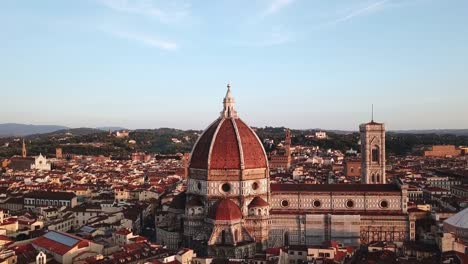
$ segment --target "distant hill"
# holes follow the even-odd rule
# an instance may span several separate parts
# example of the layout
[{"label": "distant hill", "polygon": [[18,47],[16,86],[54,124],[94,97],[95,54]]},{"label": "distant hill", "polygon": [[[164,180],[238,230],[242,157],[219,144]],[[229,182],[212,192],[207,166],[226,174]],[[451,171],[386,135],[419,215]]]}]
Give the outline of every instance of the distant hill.
[{"label": "distant hill", "polygon": [[[431,129],[423,130],[425,129],[419,130],[416,129],[412,130],[388,130],[387,132],[391,133],[404,134],[427,134],[446,135],[467,136],[468,136],[468,129]],[[324,131],[342,135],[350,134],[360,132],[357,130],[353,131],[351,130],[338,130],[318,129],[308,129],[303,131]]]},{"label": "distant hill", "polygon": [[30,135],[26,136],[29,138],[35,138],[39,137],[43,138],[48,137],[57,137],[70,135],[73,136],[84,136],[88,135],[101,133],[105,133],[105,131],[103,130],[98,129],[94,128],[89,128],[83,127],[81,128],[70,128],[62,129],[55,131],[47,133],[43,133]]},{"label": "distant hill", "polygon": [[25,136],[35,134],[39,134],[48,133],[59,130],[66,129],[68,128],[64,126],[50,125],[33,125],[27,124],[7,123],[3,123],[5,124],[0,124],[0,137],[21,136]]},{"label": "distant hill", "polygon": [[[83,135],[87,135],[95,133],[100,133],[104,131],[112,131],[129,130],[123,127],[109,126],[105,126],[94,128],[70,128],[65,126],[55,125],[37,125],[10,123],[0,124],[0,137],[13,137],[36,136],[43,134],[49,134],[45,136],[55,135],[70,133],[76,136]],[[392,130],[387,132],[401,134],[428,134],[445,135],[468,136],[468,129],[431,129],[427,130]],[[305,133],[317,131],[325,131],[340,135],[346,135],[358,132],[356,129],[355,131],[349,130],[337,130],[316,128],[314,129],[300,129],[295,131],[301,133]],[[265,127],[263,128],[256,128],[260,133],[265,132],[265,134],[284,134],[284,127]],[[172,133],[179,134],[186,131],[176,129],[166,128],[161,128],[153,130],[158,134],[170,134]],[[151,129],[137,129],[133,131],[151,131]]]},{"label": "distant hill", "polygon": [[97,127],[96,129],[102,130],[104,131],[108,131],[110,130],[111,132],[124,130],[128,130],[128,129],[121,127],[105,126],[103,127]]},{"label": "distant hill", "polygon": [[468,136],[468,129],[432,129],[428,130],[398,130],[390,131],[390,132],[402,134],[429,134],[444,135],[451,134],[449,135],[464,136]]}]

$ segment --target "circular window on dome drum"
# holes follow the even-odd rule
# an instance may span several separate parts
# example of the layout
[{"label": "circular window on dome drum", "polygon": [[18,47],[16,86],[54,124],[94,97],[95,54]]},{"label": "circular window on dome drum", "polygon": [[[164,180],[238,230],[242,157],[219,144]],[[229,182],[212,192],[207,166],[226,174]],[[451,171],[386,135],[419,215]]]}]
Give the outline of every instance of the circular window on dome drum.
[{"label": "circular window on dome drum", "polygon": [[231,185],[228,183],[223,183],[221,187],[222,191],[227,193],[228,192],[231,190]]},{"label": "circular window on dome drum", "polygon": [[347,200],[346,203],[346,207],[351,208],[355,207],[354,206],[354,201],[350,200]]},{"label": "circular window on dome drum", "polygon": [[313,202],[313,206],[317,208],[321,207],[321,201],[319,200],[314,200]]},{"label": "circular window on dome drum", "polygon": [[289,201],[287,200],[282,200],[281,202],[281,206],[284,207],[288,207],[289,205]]},{"label": "circular window on dome drum", "polygon": [[384,200],[383,200],[381,201],[380,202],[380,207],[383,208],[388,208],[389,206],[389,205],[388,201]]},{"label": "circular window on dome drum", "polygon": [[257,190],[259,188],[259,184],[257,182],[253,182],[252,184],[252,188],[253,190]]}]

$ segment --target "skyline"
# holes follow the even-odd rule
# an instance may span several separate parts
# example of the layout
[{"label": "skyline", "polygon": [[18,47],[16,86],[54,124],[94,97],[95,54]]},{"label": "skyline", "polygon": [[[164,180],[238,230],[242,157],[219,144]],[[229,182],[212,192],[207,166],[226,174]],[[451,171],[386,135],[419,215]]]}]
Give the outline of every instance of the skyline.
[{"label": "skyline", "polygon": [[358,125],[371,120],[371,103],[375,106],[375,120],[386,124],[388,130],[415,129],[468,129],[468,104],[468,77],[465,72],[468,55],[468,35],[466,11],[468,3],[461,1],[446,2],[434,0],[329,1],[265,0],[246,2],[142,1],[89,0],[71,3],[56,1],[29,2],[7,1],[0,3],[0,21],[4,26],[4,34],[0,35],[0,86],[9,99],[0,103],[1,123],[45,124],[78,127],[122,126],[130,129],[166,127],[204,129],[221,110],[227,82],[231,82],[239,116],[253,126],[283,126],[298,129],[316,128],[348,130],[357,130]]}]

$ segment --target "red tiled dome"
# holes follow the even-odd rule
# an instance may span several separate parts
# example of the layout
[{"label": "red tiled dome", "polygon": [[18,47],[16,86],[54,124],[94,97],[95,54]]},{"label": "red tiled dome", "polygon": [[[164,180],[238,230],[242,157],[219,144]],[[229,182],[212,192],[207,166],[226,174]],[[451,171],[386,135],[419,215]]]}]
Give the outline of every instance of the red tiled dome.
[{"label": "red tiled dome", "polygon": [[238,220],[242,219],[242,213],[238,205],[233,202],[232,200],[228,199],[223,199],[216,202],[210,212],[209,217],[211,219],[218,221],[223,221]]},{"label": "red tiled dome", "polygon": [[268,203],[260,197],[256,196],[250,203],[248,206],[248,208],[259,207],[267,207],[268,205]]},{"label": "red tiled dome", "polygon": [[233,170],[264,168],[268,168],[267,158],[262,144],[253,130],[240,119],[234,107],[235,102],[231,94],[230,85],[228,85],[228,89],[225,97],[223,101],[223,110],[220,117],[209,126],[199,138],[192,151],[190,163],[190,168],[207,170],[212,169],[219,170],[226,169]]},{"label": "red tiled dome", "polygon": [[239,118],[219,118],[207,128],[197,142],[193,149],[192,156],[190,164],[190,168],[203,169],[241,169],[241,163],[245,169],[262,168],[267,168],[267,159],[264,151],[263,146],[252,129],[248,126]]}]

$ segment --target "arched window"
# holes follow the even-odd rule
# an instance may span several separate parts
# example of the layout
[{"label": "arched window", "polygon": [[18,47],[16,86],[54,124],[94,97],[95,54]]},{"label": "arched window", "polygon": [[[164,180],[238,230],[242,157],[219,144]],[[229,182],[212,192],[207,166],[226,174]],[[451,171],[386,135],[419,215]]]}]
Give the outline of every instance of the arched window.
[{"label": "arched window", "polygon": [[372,175],[371,178],[372,176],[371,182],[374,183],[375,181],[375,176],[373,173]]},{"label": "arched window", "polygon": [[377,174],[377,182],[380,183],[380,176],[381,175]]},{"label": "arched window", "polygon": [[221,244],[223,244],[223,246],[226,242],[226,234],[225,230],[222,230],[221,235]]},{"label": "arched window", "polygon": [[289,234],[290,233],[286,232],[284,234],[284,246],[289,246]]},{"label": "arched window", "polygon": [[236,228],[234,235],[235,241],[233,242],[237,243],[239,241],[239,237],[237,236],[239,236],[238,231]]},{"label": "arched window", "polygon": [[375,147],[374,145],[371,152],[372,156],[372,162],[379,163],[380,163],[380,150],[379,146],[375,145]]}]

